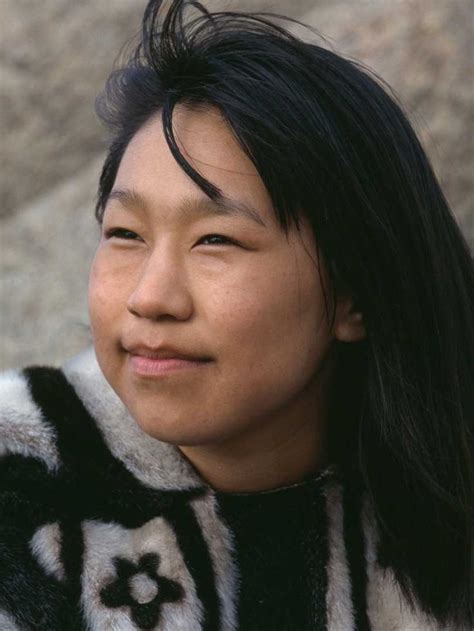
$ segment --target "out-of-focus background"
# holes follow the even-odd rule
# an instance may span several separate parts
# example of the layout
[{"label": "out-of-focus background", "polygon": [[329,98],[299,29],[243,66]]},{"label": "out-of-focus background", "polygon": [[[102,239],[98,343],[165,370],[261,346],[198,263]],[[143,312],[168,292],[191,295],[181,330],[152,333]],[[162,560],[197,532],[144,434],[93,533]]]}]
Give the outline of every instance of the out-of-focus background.
[{"label": "out-of-focus background", "polygon": [[[93,207],[105,145],[105,134],[94,115],[94,101],[125,42],[138,33],[145,0],[0,0],[1,170],[0,241],[1,286],[0,369],[35,363],[56,364],[90,344],[87,310],[87,273],[99,235],[93,216]],[[209,8],[237,8],[245,10],[270,10],[297,18],[317,28],[329,41],[320,43],[367,64],[392,85],[402,102],[432,161],[450,203],[471,245],[474,237],[473,184],[474,163],[473,130],[474,83],[472,77],[474,16],[472,0],[203,0]]]}]

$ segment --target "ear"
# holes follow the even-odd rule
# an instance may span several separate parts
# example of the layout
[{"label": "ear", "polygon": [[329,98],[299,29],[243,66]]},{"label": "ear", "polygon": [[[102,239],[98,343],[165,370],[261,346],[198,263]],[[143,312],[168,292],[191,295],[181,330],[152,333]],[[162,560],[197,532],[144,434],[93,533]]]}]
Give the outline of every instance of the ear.
[{"label": "ear", "polygon": [[352,298],[347,295],[339,298],[336,311],[336,316],[334,326],[334,335],[338,340],[346,342],[354,342],[362,340],[366,337],[366,332],[362,314],[355,304]]}]

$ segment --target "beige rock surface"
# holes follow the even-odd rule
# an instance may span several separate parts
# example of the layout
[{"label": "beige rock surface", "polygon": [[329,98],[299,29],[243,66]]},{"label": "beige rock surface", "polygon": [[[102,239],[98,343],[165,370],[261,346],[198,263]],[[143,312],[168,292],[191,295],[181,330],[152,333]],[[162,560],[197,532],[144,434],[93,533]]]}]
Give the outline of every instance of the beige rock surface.
[{"label": "beige rock surface", "polygon": [[[144,3],[133,0],[41,0],[2,0],[1,11],[8,24],[0,43],[0,77],[2,89],[2,171],[0,181],[3,202],[0,222],[2,318],[0,336],[0,369],[34,362],[55,363],[89,344],[86,296],[88,271],[98,233],[93,220],[93,204],[103,153],[103,133],[93,115],[93,102],[123,42],[136,32]],[[345,54],[363,61],[391,84],[400,97],[430,155],[451,204],[470,241],[474,235],[472,180],[474,154],[472,142],[473,110],[472,53],[473,18],[470,0],[360,0],[324,2],[248,2],[237,3],[244,8],[269,8],[298,17],[314,25],[330,39],[326,44]],[[210,7],[237,4],[212,1]]]},{"label": "beige rock surface", "polygon": [[99,236],[99,230],[92,218],[92,212],[97,176],[103,159],[95,159],[73,178],[67,180],[2,222],[2,278],[1,283],[2,301],[1,344],[0,360],[2,369],[32,363],[56,363],[86,347],[90,342],[87,312],[87,289],[88,271]]},{"label": "beige rock surface", "polygon": [[0,180],[3,200],[1,214],[6,215],[88,164],[89,156],[102,150],[102,131],[93,111],[95,95],[112,66],[120,45],[127,37],[131,37],[139,24],[142,3],[135,0],[98,1],[92,0],[1,0],[3,23],[9,26],[3,27],[0,48],[0,79],[2,87],[1,115],[2,129],[2,155],[7,156],[2,165]]}]

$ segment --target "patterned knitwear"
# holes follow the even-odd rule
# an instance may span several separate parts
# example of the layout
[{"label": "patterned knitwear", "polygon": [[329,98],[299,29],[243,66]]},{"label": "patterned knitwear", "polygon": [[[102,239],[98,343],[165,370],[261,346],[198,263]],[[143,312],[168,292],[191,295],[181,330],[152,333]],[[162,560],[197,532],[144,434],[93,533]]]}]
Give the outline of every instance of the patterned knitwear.
[{"label": "patterned knitwear", "polygon": [[255,493],[227,493],[215,491],[203,481],[178,448],[145,435],[103,377],[92,348],[57,368],[36,366],[4,372],[0,377],[0,631],[133,631],[145,628],[160,631],[365,631],[436,631],[439,627],[404,601],[390,569],[378,564],[376,527],[365,499],[332,467],[288,487]]}]

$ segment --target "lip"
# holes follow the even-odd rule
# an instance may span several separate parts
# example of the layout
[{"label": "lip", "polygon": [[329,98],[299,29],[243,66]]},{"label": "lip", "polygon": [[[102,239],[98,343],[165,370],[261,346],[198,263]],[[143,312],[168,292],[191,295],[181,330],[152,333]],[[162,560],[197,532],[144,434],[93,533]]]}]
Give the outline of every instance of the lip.
[{"label": "lip", "polygon": [[135,341],[123,345],[124,350],[128,352],[129,356],[129,366],[131,370],[135,375],[143,377],[157,377],[172,374],[188,372],[192,369],[202,368],[212,360],[212,358],[204,356],[193,351],[186,349],[164,344],[156,345],[149,345],[143,342]]},{"label": "lip", "polygon": [[178,358],[171,358],[163,359],[146,357],[142,355],[130,354],[130,365],[133,372],[140,376],[150,376],[155,377],[171,373],[200,369],[208,364],[210,360],[194,360]]}]

